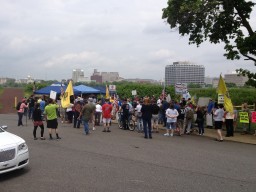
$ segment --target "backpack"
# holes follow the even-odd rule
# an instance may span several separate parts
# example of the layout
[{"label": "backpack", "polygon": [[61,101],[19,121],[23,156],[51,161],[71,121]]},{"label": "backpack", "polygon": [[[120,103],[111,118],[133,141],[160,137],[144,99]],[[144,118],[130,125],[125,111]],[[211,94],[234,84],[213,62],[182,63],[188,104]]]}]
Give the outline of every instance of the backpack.
[{"label": "backpack", "polygon": [[20,110],[21,102],[18,102],[17,107],[16,105],[16,110]]},{"label": "backpack", "polygon": [[186,115],[186,119],[191,120],[189,119],[193,119],[194,115],[193,109],[192,111],[191,109],[187,111]]}]

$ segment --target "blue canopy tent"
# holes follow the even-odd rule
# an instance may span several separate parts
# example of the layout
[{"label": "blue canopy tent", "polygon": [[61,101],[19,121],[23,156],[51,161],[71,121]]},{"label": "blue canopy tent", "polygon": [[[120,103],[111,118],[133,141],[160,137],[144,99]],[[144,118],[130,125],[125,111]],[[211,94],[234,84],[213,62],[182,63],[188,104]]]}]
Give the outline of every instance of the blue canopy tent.
[{"label": "blue canopy tent", "polygon": [[[38,90],[34,91],[34,94],[45,95],[50,95],[50,92],[53,91],[57,92],[57,95],[60,95],[61,94],[61,83],[55,83],[51,85]],[[77,90],[73,89],[75,95],[77,95],[80,93]],[[63,90],[65,91],[67,87],[66,85],[64,86],[62,86]]]},{"label": "blue canopy tent", "polygon": [[94,88],[84,85],[80,85],[73,87],[74,89],[74,91],[76,91],[80,94],[96,94],[100,93],[100,90]]},{"label": "blue canopy tent", "polygon": [[103,94],[105,95],[106,93],[106,87],[104,86],[93,86],[93,88],[99,90],[100,92],[98,93]]}]

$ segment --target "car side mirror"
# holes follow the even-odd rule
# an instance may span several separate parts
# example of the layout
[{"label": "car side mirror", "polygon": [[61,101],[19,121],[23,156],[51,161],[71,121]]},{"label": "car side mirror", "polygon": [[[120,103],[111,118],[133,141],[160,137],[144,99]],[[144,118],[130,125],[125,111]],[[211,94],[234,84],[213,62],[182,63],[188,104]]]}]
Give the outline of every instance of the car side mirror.
[{"label": "car side mirror", "polygon": [[5,130],[7,130],[8,126],[6,125],[2,125],[1,128]]}]

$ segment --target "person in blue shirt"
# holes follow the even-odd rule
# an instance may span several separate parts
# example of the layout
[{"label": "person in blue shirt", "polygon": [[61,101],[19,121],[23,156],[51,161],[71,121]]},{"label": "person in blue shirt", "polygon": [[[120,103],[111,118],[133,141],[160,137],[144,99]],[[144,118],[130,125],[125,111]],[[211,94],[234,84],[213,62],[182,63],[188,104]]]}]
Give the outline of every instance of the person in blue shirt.
[{"label": "person in blue shirt", "polygon": [[210,97],[209,102],[207,106],[206,122],[207,127],[213,127],[213,112],[212,114],[215,104],[215,103]]}]

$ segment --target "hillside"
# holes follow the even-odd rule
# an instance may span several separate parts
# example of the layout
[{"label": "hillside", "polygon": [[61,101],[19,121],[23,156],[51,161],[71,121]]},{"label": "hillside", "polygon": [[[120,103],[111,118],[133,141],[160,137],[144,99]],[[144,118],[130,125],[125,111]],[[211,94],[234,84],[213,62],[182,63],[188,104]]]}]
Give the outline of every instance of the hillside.
[{"label": "hillside", "polygon": [[0,102],[1,106],[2,106],[0,110],[0,114],[16,113],[17,112],[15,108],[15,97],[17,97],[17,101],[20,101],[24,96],[24,89],[20,88],[3,88],[3,92],[0,96]]}]

